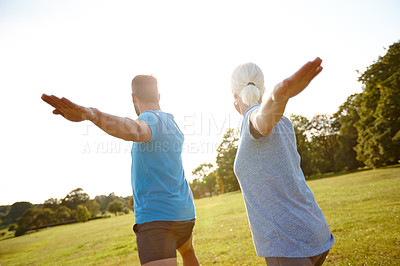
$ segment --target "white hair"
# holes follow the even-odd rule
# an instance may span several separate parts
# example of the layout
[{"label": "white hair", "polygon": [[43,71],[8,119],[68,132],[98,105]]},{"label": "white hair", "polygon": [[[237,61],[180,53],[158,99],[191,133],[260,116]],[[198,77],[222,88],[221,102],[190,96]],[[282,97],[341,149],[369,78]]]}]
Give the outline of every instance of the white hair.
[{"label": "white hair", "polygon": [[264,83],[264,76],[261,69],[257,65],[253,63],[247,63],[238,66],[233,72],[231,78],[231,87],[234,93],[235,93],[242,99],[243,103],[247,105],[252,106],[258,103],[263,94],[265,90]]}]

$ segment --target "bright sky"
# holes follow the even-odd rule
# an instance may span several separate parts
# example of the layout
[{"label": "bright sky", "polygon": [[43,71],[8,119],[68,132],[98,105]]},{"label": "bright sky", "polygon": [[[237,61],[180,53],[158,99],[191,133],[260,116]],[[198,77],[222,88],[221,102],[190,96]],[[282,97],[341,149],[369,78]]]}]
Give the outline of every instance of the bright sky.
[{"label": "bright sky", "polygon": [[92,197],[113,192],[121,196],[131,195],[130,174],[131,159],[130,154],[131,143],[108,136],[88,122],[73,123],[51,113],[52,108],[40,100],[41,93],[63,96],[79,104],[94,107],[111,114],[136,118],[131,99],[130,82],[136,74],[153,74],[158,78],[162,109],[173,114],[186,136],[183,158],[187,178],[191,179],[191,171],[203,162],[215,163],[216,150],[226,127],[238,127],[240,118],[234,109],[230,89],[230,73],[239,64],[251,61],[263,68],[267,88],[271,89],[277,83],[317,56],[323,59],[324,70],[303,93],[289,102],[286,114],[295,113],[310,117],[322,113],[333,114],[350,94],[362,91],[356,70],[362,71],[381,55],[385,55],[385,48],[400,39],[400,2],[396,0],[278,1],[163,1],[74,1],[0,0],[0,86],[2,93],[0,108],[1,130],[0,205],[12,204],[17,201],[41,203],[50,198],[63,198],[71,190],[80,187]]}]

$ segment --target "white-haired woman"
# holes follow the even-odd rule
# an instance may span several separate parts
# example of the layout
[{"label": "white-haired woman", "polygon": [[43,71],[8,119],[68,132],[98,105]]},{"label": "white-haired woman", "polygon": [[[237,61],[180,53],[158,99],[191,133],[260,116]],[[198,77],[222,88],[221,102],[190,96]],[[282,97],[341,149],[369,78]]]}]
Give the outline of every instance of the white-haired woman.
[{"label": "white-haired woman", "polygon": [[268,265],[322,265],[334,241],[326,220],[305,180],[303,173],[300,167],[300,157],[297,151],[295,133],[290,120],[283,115],[288,100],[298,94],[306,88],[313,78],[319,74],[322,70],[320,57],[313,61],[309,62],[293,75],[275,86],[271,94],[264,94],[264,77],[260,68],[252,62],[238,66],[233,72],[231,80],[232,91],[234,95],[236,110],[243,116],[237,153],[234,166],[235,173],[240,184],[244,199],[257,256],[265,257]]}]

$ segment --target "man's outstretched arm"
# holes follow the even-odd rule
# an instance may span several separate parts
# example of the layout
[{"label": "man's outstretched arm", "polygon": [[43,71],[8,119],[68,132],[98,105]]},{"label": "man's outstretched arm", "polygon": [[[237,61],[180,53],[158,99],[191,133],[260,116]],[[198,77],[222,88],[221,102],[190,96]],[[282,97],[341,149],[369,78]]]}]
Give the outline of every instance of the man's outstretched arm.
[{"label": "man's outstretched arm", "polygon": [[150,140],[153,135],[149,126],[145,121],[140,119],[134,120],[127,118],[111,115],[100,111],[95,108],[90,108],[78,105],[65,98],[59,98],[53,95],[49,96],[44,93],[41,98],[45,102],[54,107],[53,113],[57,115],[61,115],[68,120],[75,122],[89,120],[108,134],[124,140],[138,142],[146,142]]},{"label": "man's outstretched arm", "polygon": [[290,77],[277,84],[270,95],[264,95],[260,108],[253,112],[250,119],[252,126],[261,136],[254,136],[257,137],[266,136],[270,134],[275,125],[280,121],[284,112],[287,103],[290,98],[295,96],[304,90],[309,84],[323,69],[321,65],[322,61],[319,57],[314,60],[306,64]]}]

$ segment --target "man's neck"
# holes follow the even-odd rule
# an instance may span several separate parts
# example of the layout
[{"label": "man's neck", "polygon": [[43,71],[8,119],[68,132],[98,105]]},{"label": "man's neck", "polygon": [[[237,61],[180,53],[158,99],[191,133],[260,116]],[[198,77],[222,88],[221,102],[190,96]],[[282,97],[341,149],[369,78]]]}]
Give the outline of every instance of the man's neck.
[{"label": "man's neck", "polygon": [[141,104],[139,108],[140,108],[140,112],[142,113],[149,110],[155,111],[153,110],[161,110],[159,103],[144,103],[146,104]]}]

